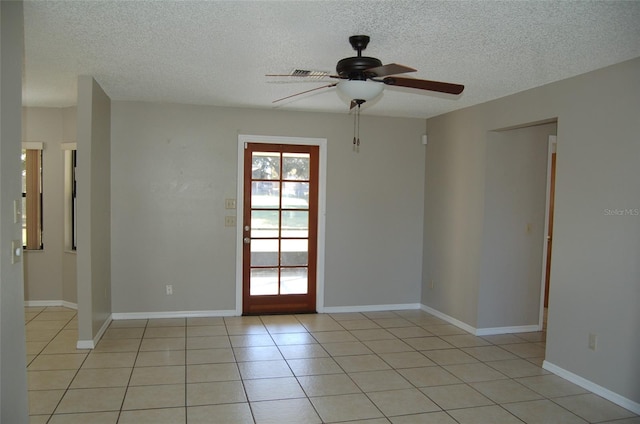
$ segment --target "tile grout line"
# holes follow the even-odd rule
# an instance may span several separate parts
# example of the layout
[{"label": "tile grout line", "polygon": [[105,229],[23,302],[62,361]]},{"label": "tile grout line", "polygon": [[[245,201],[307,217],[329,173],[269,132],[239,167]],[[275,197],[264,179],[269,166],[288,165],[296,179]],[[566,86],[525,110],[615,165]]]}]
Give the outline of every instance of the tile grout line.
[{"label": "tile grout line", "polygon": [[[240,383],[242,386],[245,397],[247,400],[247,405],[251,414],[252,419],[254,424],[255,424],[256,420],[254,411],[251,403],[249,399],[249,395],[246,388],[242,374],[240,371],[240,369],[233,344],[231,341],[231,335],[227,326],[226,320],[225,323],[225,328],[229,342],[231,352],[234,358],[234,363],[240,379]],[[260,318],[260,319],[262,323],[262,319]]]},{"label": "tile grout line", "polygon": [[118,413],[116,423],[119,422],[123,411],[124,405],[129,389],[132,378],[135,368],[138,357],[140,353],[143,340],[149,324],[149,320],[147,319],[143,328],[143,331],[140,337],[140,340],[132,366],[130,374],[125,387],[125,391],[123,397]]},{"label": "tile grout line", "polygon": [[189,325],[188,318],[185,318],[185,327],[184,362],[184,415],[185,423],[189,422],[188,421],[188,392],[189,388],[188,377],[188,362],[187,364],[188,349]]},{"label": "tile grout line", "polygon": [[[27,367],[39,356],[44,352],[44,351],[51,343],[65,328],[76,316],[77,318],[77,311],[56,333],[56,334],[52,336],[34,357],[28,365],[27,363]],[[26,331],[26,325],[32,322],[40,315],[45,312],[48,307],[46,307],[41,311],[28,322],[25,323],[25,333]],[[44,321],[53,321],[51,320],[41,320]],[[25,335],[25,341],[26,339],[26,333]],[[58,312],[56,311],[50,311],[53,312]]]},{"label": "tile grout line", "polygon": [[[88,357],[88,352],[82,361],[79,367],[75,371],[74,376],[70,380],[62,395],[51,412],[46,422],[48,423],[52,418],[58,408],[62,402],[62,401],[68,392],[73,381],[79,372],[80,369]],[[51,339],[38,355],[34,358],[32,362],[41,355],[44,350],[55,338],[62,330],[61,328]],[[63,328],[71,322],[77,315],[77,311],[67,322]],[[41,312],[47,311],[46,309]]]}]

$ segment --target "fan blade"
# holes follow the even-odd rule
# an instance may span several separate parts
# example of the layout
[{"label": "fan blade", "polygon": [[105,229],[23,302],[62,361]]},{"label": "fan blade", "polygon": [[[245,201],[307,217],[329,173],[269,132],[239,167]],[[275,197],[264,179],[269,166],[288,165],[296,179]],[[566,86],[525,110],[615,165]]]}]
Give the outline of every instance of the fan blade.
[{"label": "fan blade", "polygon": [[458,95],[464,90],[464,85],[435,81],[398,77],[387,77],[383,79],[384,84],[405,87],[446,93]]},{"label": "fan blade", "polygon": [[275,100],[271,103],[274,103],[294,97],[300,95],[304,94],[318,90],[325,88],[335,87],[339,83],[333,83],[331,84],[330,84],[304,91],[291,95]]},{"label": "fan blade", "polygon": [[365,72],[370,73],[374,73],[377,77],[381,77],[391,75],[401,74],[403,73],[414,72],[417,70],[403,65],[392,63],[373,68],[366,69]]}]

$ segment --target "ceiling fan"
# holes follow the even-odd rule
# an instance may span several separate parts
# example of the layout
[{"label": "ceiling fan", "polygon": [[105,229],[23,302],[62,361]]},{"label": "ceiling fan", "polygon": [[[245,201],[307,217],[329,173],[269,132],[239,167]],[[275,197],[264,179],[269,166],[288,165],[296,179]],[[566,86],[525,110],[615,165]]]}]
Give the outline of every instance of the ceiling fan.
[{"label": "ceiling fan", "polygon": [[384,85],[403,87],[459,95],[464,89],[464,85],[435,81],[402,77],[396,75],[417,71],[415,69],[394,63],[383,65],[379,59],[361,55],[366,48],[371,38],[366,35],[354,35],[349,38],[350,45],[357,51],[357,56],[344,58],[338,61],[336,68],[337,75],[331,75],[326,72],[322,72],[302,70],[294,70],[291,74],[279,75],[271,74],[266,76],[283,76],[299,78],[307,78],[320,79],[325,77],[339,79],[340,81],[301,92],[275,100],[273,103],[321,89],[335,87],[351,99],[350,110],[376,97],[383,91]]}]

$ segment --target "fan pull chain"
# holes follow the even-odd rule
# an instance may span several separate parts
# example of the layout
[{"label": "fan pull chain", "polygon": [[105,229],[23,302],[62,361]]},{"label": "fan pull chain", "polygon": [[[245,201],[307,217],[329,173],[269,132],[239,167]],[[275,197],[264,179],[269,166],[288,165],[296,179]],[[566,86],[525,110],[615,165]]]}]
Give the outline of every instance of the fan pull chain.
[{"label": "fan pull chain", "polygon": [[358,103],[357,116],[356,114],[357,120],[357,145],[358,149],[360,145],[360,139],[359,135],[360,127],[360,109],[361,105],[359,104]]},{"label": "fan pull chain", "polygon": [[360,140],[359,136],[360,124],[360,104],[357,104],[357,109],[354,116],[354,130],[353,145],[353,149],[355,152],[359,152]]},{"label": "fan pull chain", "polygon": [[355,152],[356,146],[356,131],[357,119],[357,115],[354,115],[354,119],[353,136],[353,149]]}]

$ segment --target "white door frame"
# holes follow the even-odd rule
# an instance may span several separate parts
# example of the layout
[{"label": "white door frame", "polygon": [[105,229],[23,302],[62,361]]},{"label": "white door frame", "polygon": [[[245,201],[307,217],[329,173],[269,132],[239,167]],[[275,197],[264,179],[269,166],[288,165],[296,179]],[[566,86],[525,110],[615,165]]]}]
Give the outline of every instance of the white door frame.
[{"label": "white door frame", "polygon": [[251,135],[238,134],[237,198],[236,205],[238,213],[236,231],[236,315],[242,315],[242,285],[243,272],[242,268],[243,254],[243,230],[242,213],[244,206],[244,151],[246,143],[285,144],[312,145],[319,147],[318,199],[317,262],[316,287],[316,312],[324,312],[324,281],[325,247],[326,196],[327,139],[322,138],[288,137]]},{"label": "white door frame", "polygon": [[545,218],[543,244],[542,269],[540,299],[539,321],[538,325],[540,332],[543,328],[544,312],[544,303],[546,284],[545,286],[546,280],[547,255],[548,245],[547,240],[550,221],[549,211],[549,207],[551,200],[551,181],[552,159],[552,154],[557,152],[557,136],[551,134],[548,139],[548,153],[547,168],[546,191]]}]

